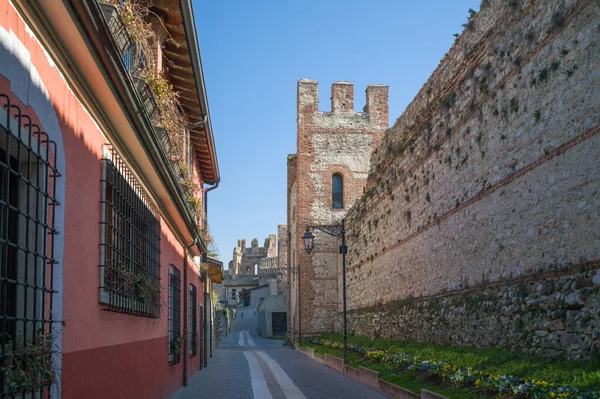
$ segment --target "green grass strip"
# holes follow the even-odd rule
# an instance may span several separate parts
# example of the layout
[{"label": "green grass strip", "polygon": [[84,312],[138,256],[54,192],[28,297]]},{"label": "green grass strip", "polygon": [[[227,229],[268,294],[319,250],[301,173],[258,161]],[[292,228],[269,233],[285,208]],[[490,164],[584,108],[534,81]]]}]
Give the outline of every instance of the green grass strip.
[{"label": "green grass strip", "polygon": [[[417,392],[420,388],[431,389],[452,398],[504,397],[594,399],[600,398],[600,358],[589,361],[565,361],[541,358],[525,354],[505,351],[497,348],[487,348],[481,349],[404,341],[372,339],[353,335],[348,338],[349,348],[349,365],[368,367],[380,372],[383,379]],[[316,353],[326,353],[342,356],[342,334],[328,334],[317,338],[312,338],[308,341],[320,346],[314,349]],[[438,387],[429,388],[422,383],[431,383],[431,379],[426,376],[435,376]],[[339,354],[330,352],[339,350]],[[457,388],[460,392],[452,393]],[[465,390],[471,392],[468,396]]]}]

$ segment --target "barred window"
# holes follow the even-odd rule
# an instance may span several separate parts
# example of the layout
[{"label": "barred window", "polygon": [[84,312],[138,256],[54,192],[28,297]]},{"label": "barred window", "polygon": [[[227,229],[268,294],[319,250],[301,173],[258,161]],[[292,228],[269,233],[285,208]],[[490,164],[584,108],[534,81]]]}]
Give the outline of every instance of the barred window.
[{"label": "barred window", "polygon": [[181,283],[180,272],[174,265],[170,265],[169,272],[169,295],[168,346],[168,359],[170,364],[175,364],[180,362],[180,355],[183,339],[182,339],[180,327],[181,321],[180,315],[181,311]]},{"label": "barred window", "polygon": [[343,177],[339,174],[334,174],[332,177],[332,208],[339,209],[343,208]]},{"label": "barred window", "polygon": [[53,282],[54,268],[57,262],[54,257],[55,225],[55,207],[60,205],[56,198],[56,181],[60,176],[56,166],[57,147],[41,129],[6,95],[0,93],[0,364],[2,371],[0,378],[0,397],[51,397],[50,388],[57,378],[53,367],[52,356],[56,348],[54,341],[56,335],[52,310]]},{"label": "barred window", "polygon": [[190,283],[189,292],[189,307],[188,311],[189,317],[189,348],[188,352],[190,357],[196,356],[197,350],[197,319],[196,306],[197,298],[196,287]]},{"label": "barred window", "polygon": [[101,223],[100,300],[109,306],[104,310],[153,318],[159,318],[161,289],[160,280],[160,224],[157,211],[141,186],[123,161],[112,147],[106,145],[104,158],[102,162],[102,178]]}]

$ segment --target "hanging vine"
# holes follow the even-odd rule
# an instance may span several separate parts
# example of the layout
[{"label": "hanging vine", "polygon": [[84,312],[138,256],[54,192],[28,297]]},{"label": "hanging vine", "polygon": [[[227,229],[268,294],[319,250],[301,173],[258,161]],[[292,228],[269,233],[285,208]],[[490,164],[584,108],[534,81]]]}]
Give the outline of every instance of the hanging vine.
[{"label": "hanging vine", "polygon": [[[189,171],[186,137],[188,119],[180,104],[179,95],[170,84],[163,71],[159,71],[156,61],[154,48],[161,44],[158,36],[154,30],[152,24],[147,21],[152,13],[151,8],[153,3],[149,0],[100,0],[106,3],[115,5],[120,16],[134,44],[134,48],[130,53],[130,74],[144,80],[148,83],[154,95],[157,105],[158,113],[153,122],[155,126],[165,129],[171,143],[171,148],[168,155],[171,161],[179,164],[181,170]],[[168,40],[178,45],[170,36]]]}]

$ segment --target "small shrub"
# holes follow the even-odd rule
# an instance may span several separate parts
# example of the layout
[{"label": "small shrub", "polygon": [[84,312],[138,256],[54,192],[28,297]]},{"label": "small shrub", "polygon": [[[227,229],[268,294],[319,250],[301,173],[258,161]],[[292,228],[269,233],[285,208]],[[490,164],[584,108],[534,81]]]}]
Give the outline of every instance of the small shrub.
[{"label": "small shrub", "polygon": [[578,65],[573,65],[573,67],[572,68],[565,71],[568,77],[571,77],[578,68]]},{"label": "small shrub", "polygon": [[180,354],[181,352],[182,346],[183,348],[184,336],[182,335],[178,337],[171,343],[172,353],[176,354]]},{"label": "small shrub", "polygon": [[517,99],[516,98],[512,98],[510,101],[510,105],[511,109],[514,113],[518,113],[519,109],[519,103]]},{"label": "small shrub", "polygon": [[51,333],[44,333],[41,329],[37,329],[35,340],[24,342],[18,339],[14,347],[12,342],[7,341],[5,346],[4,359],[2,365],[2,373],[5,380],[5,389],[12,394],[36,392],[57,382],[57,378],[52,361],[52,355],[55,351],[55,346],[54,341],[56,337]]},{"label": "small shrub", "polygon": [[447,110],[451,109],[455,104],[457,100],[457,97],[456,92],[451,92],[443,101],[443,107]]},{"label": "small shrub", "polygon": [[398,144],[393,150],[393,154],[397,156],[402,154],[403,153],[404,153],[405,148],[403,144]]},{"label": "small shrub", "polygon": [[557,11],[558,12],[555,12],[551,18],[552,29],[558,29],[563,28],[566,22],[566,18],[565,17],[561,12]]},{"label": "small shrub", "polygon": [[521,56],[517,56],[514,60],[514,63],[518,68],[521,64],[522,60]]},{"label": "small shrub", "polygon": [[537,79],[534,77],[532,77],[530,81],[530,87],[533,87],[537,85]]},{"label": "small shrub", "polygon": [[466,54],[466,57],[469,58],[475,54],[477,52],[478,48],[478,44],[476,42],[469,50]]},{"label": "small shrub", "polygon": [[543,82],[547,81],[549,78],[549,71],[547,67],[544,67],[539,73],[537,79],[538,81]]},{"label": "small shrub", "polygon": [[525,36],[525,39],[529,42],[533,42],[533,41],[535,37],[533,31],[528,31]]}]

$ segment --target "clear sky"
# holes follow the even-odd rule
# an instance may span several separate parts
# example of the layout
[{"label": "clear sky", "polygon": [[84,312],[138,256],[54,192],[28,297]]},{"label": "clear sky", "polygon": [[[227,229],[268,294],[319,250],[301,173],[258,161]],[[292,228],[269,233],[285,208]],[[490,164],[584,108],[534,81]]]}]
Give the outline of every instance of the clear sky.
[{"label": "clear sky", "polygon": [[226,268],[238,239],[247,238],[247,246],[255,236],[261,246],[268,235],[277,233],[277,225],[286,223],[286,156],[296,152],[296,86],[299,79],[305,78],[319,81],[321,111],[330,111],[330,84],[336,81],[349,81],[355,84],[355,110],[360,111],[365,104],[365,89],[368,84],[385,84],[389,86],[390,124],[399,117],[453,43],[453,33],[461,33],[470,7],[478,11],[480,0],[375,0],[367,1],[345,0],[211,0],[207,1],[193,0],[221,179],[219,188],[209,193],[209,227]]}]

